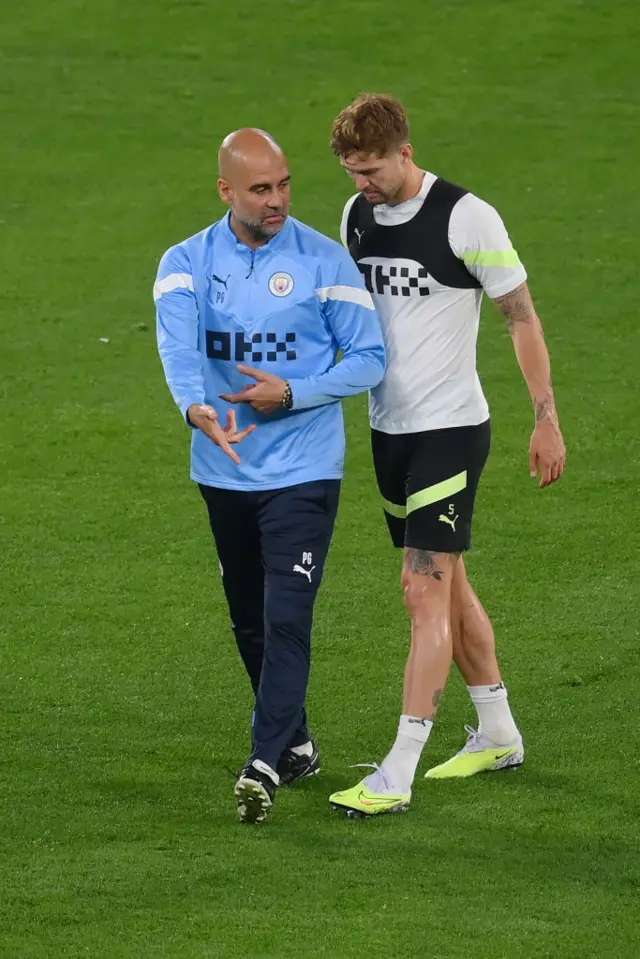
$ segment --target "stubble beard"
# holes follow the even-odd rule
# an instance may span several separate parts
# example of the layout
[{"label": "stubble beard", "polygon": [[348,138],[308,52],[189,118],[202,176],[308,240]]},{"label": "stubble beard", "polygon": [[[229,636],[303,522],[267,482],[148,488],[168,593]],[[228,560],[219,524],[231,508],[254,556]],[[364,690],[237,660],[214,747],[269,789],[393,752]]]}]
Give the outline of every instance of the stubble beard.
[{"label": "stubble beard", "polygon": [[[282,215],[284,219],[280,223],[271,225],[265,224],[261,222],[238,218],[238,222],[243,226],[255,242],[266,241],[272,238],[280,232],[286,221],[286,215],[283,211]],[[274,215],[282,211],[274,211]]]}]

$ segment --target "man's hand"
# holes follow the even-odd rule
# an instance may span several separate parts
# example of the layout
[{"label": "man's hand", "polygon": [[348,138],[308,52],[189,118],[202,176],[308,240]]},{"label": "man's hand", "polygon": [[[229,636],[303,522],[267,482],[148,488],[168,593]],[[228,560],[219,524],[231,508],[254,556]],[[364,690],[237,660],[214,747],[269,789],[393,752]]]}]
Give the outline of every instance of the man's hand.
[{"label": "man's hand", "polygon": [[249,403],[257,411],[263,414],[271,413],[282,407],[286,389],[286,381],[280,377],[264,371],[244,365],[238,365],[238,371],[255,379],[257,383],[246,386],[241,392],[234,394],[220,394],[221,398],[231,403]]},{"label": "man's hand", "polygon": [[233,460],[237,466],[240,462],[240,458],[230,445],[239,443],[247,437],[256,427],[252,424],[242,431],[238,433],[235,414],[233,410],[228,411],[227,423],[224,428],[220,425],[216,411],[209,405],[192,404],[188,410],[188,417],[193,426],[201,430]]},{"label": "man's hand", "polygon": [[540,474],[540,488],[550,485],[558,480],[563,473],[566,461],[566,450],[559,424],[555,415],[548,414],[537,421],[530,442],[530,467],[532,478]]}]

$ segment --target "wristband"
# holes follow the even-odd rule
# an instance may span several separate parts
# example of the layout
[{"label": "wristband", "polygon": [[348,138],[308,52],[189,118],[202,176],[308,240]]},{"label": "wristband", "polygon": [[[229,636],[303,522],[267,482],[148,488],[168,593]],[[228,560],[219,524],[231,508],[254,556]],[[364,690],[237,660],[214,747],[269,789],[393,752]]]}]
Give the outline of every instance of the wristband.
[{"label": "wristband", "polygon": [[291,410],[293,405],[293,396],[291,387],[289,382],[286,381],[285,389],[282,400],[282,406],[284,409]]}]

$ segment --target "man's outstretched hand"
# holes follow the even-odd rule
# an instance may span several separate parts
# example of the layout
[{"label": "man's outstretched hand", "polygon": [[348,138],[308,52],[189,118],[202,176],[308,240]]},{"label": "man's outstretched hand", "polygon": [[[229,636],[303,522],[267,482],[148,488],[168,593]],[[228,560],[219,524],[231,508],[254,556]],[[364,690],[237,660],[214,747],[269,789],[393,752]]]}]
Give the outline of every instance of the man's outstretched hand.
[{"label": "man's outstretched hand", "polygon": [[232,459],[236,464],[240,464],[240,457],[232,448],[231,444],[238,444],[256,429],[255,424],[250,425],[245,429],[238,433],[235,413],[232,409],[228,411],[226,427],[222,428],[215,409],[208,405],[192,404],[188,410],[188,418],[192,425],[202,431]]}]

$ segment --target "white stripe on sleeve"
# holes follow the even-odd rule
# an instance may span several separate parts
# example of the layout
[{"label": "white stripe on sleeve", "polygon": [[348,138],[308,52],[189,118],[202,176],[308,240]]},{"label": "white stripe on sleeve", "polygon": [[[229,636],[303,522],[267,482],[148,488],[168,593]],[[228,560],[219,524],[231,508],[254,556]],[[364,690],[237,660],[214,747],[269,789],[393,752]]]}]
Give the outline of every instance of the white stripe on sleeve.
[{"label": "white stripe on sleeve", "polygon": [[192,275],[183,273],[172,273],[155,283],[153,289],[153,297],[156,302],[163,294],[171,292],[177,289],[186,289],[194,293],[193,279]]},{"label": "white stripe on sleeve", "polygon": [[344,208],[340,228],[340,235],[341,241],[346,250],[348,249],[347,236],[347,229],[349,216],[353,205],[360,195],[358,192],[348,200]]},{"label": "white stripe on sleeve", "polygon": [[371,295],[368,291],[355,287],[340,285],[327,287],[317,288],[315,292],[318,299],[321,303],[331,300],[335,300],[352,303],[359,305],[372,310],[376,310],[375,309]]}]

